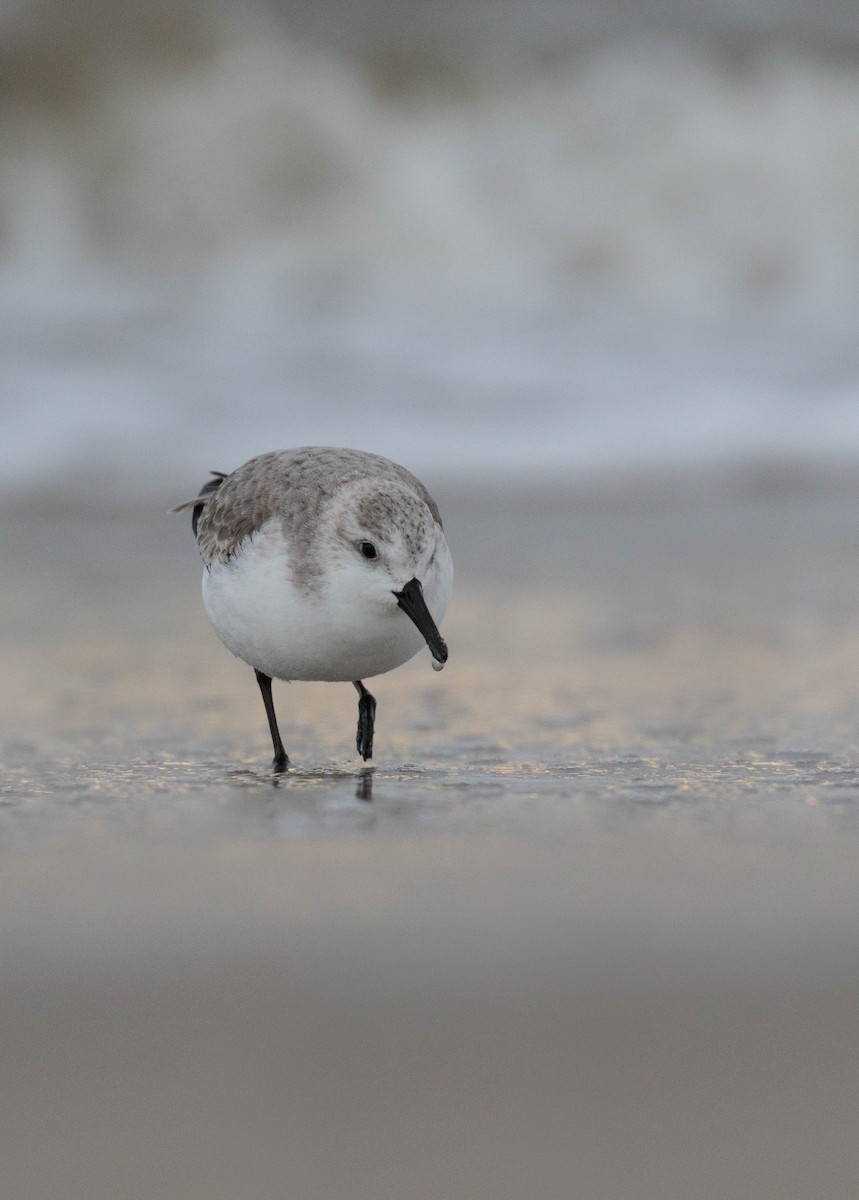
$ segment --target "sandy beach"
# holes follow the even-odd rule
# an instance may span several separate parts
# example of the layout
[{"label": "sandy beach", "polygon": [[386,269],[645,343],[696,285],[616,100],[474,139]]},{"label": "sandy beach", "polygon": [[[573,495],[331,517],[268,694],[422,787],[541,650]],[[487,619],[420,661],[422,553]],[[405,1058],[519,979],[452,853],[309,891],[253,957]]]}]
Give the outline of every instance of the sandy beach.
[{"label": "sandy beach", "polygon": [[859,968],[855,867],[859,845],[859,558],[856,554],[856,488],[847,476],[784,469],[565,487],[440,492],[458,576],[446,630],[452,658],[439,676],[425,656],[377,682],[377,765],[366,772],[353,757],[354,695],[335,685],[280,685],[277,698],[294,770],[273,780],[263,714],[251,673],[219,645],[199,606],[199,567],[186,520],[154,506],[109,507],[45,496],[9,505],[4,522],[5,557],[17,565],[0,592],[4,665],[0,843],[4,1173],[9,1197],[314,1198],[365,1197],[799,1198],[848,1196],[855,1182]]},{"label": "sandy beach", "polygon": [[[673,0],[464,0],[460,3],[124,0],[14,0],[0,17],[0,1200],[848,1200],[857,1193],[859,1071],[859,5],[771,0],[719,5]],[[433,672],[428,652],[370,685],[378,703],[372,768],[355,758],[356,694],[350,685],[275,683],[276,710],[292,767],[279,777],[254,673],[220,645],[204,614],[189,515],[167,510],[195,496],[210,467],[228,471],[262,452],[303,444],[363,448],[405,464],[438,499],[456,569],[445,670]]]}]

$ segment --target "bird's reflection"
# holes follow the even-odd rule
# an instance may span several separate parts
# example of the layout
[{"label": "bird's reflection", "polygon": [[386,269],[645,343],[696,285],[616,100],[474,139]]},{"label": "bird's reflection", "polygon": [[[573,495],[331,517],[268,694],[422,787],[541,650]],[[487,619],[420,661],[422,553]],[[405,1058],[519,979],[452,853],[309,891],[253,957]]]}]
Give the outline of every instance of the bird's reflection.
[{"label": "bird's reflection", "polygon": [[[356,782],[355,798],[359,801],[369,803],[373,801],[373,782],[374,772],[371,768],[357,771],[355,778]],[[288,772],[274,771],[268,777],[271,788],[275,790],[280,789],[288,780]]]}]

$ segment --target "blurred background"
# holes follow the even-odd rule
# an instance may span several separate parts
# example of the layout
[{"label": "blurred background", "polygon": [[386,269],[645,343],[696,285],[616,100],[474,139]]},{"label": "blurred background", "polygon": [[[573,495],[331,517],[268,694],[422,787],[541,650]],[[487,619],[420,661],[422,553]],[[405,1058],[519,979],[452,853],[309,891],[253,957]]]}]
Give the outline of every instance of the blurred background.
[{"label": "blurred background", "polygon": [[318,442],[370,447],[438,477],[468,473],[574,476],[766,460],[853,463],[859,455],[859,12],[845,0],[603,0],[472,0],[453,6],[402,0],[290,2],[286,0],[3,0],[0,23],[0,477],[6,491],[54,486],[157,498],[272,447]]},{"label": "blurred background", "polygon": [[[859,13],[855,0],[314,0],[0,0],[0,964],[0,1148],[4,1193],[15,1200],[662,1200],[841,1200],[856,1193],[859,1030]],[[255,453],[314,442],[371,448],[415,469],[439,500],[457,569],[447,670],[435,675],[425,652],[372,687],[379,700],[374,771],[354,761],[354,690],[325,684],[277,685],[278,716],[294,768],[273,780],[267,729],[251,671],[219,646],[203,615],[188,513],[167,516],[213,469],[230,470]]]}]

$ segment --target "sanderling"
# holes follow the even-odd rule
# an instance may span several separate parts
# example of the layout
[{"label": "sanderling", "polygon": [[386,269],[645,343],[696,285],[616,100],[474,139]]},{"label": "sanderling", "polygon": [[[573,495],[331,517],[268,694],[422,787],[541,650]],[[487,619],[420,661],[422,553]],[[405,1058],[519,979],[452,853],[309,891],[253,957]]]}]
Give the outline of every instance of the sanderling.
[{"label": "sanderling", "polygon": [[452,592],[453,568],[438,509],[424,485],[402,466],[372,453],[328,447],[308,447],[258,455],[228,475],[215,471],[197,496],[172,510],[192,509],[192,525],[204,564],[203,603],[217,635],[234,654],[254,668],[265,707],[274,749],[273,770],[283,772],[289,762],[278,728],[272,696],[272,680],[351,681],[359,694],[357,748],[365,761],[372,757],[376,702],[362,680],[391,670],[412,658],[426,642],[436,671],[447,661],[448,649],[438,630]]}]

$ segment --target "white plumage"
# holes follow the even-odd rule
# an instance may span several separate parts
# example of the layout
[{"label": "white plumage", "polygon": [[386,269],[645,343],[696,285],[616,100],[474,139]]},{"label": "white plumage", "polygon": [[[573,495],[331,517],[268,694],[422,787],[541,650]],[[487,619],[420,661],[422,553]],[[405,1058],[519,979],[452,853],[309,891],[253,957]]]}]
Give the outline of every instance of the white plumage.
[{"label": "white plumage", "polygon": [[421,483],[403,468],[379,456],[357,451],[314,447],[259,456],[227,476],[216,475],[198,497],[179,508],[193,506],[195,532],[204,561],[203,598],[206,611],[222,643],[257,672],[274,742],[276,770],[288,763],[277,729],[271,697],[271,679],[353,682],[360,693],[357,747],[366,759],[371,757],[375,702],[360,682],[403,664],[428,644],[434,669],[442,669],[448,652],[438,630],[452,593],[453,567],[437,507]]}]

